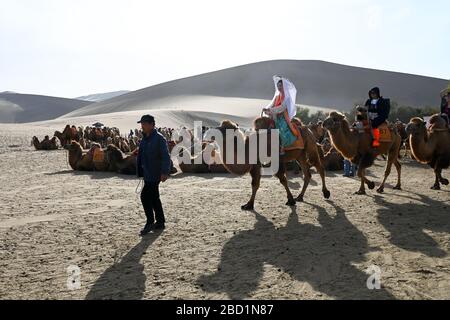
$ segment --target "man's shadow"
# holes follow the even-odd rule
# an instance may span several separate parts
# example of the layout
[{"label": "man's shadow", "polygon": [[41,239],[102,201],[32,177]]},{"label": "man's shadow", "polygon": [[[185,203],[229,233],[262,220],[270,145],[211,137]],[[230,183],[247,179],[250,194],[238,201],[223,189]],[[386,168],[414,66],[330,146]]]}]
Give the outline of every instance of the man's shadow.
[{"label": "man's shadow", "polygon": [[424,231],[427,229],[437,232],[450,233],[450,205],[445,203],[434,200],[424,195],[413,193],[420,198],[398,195],[415,202],[404,203],[400,204],[388,202],[379,196],[375,196],[375,203],[384,208],[378,209],[378,220],[390,233],[390,242],[395,245],[405,250],[416,252],[420,252],[428,256],[442,258],[447,256],[447,251],[441,248],[437,242]]},{"label": "man's shadow", "polygon": [[162,232],[156,232],[143,237],[141,241],[122,258],[119,263],[116,263],[107,269],[99,278],[92,287],[85,298],[87,300],[138,300],[142,299],[145,291],[146,276],[144,272],[144,267],[140,261],[147,250],[158,238]]},{"label": "man's shadow", "polygon": [[[198,280],[199,285],[207,292],[226,292],[231,299],[240,299],[249,298],[257,288],[262,277],[264,264],[269,264],[288,274],[296,280],[309,283],[316,290],[338,299],[394,299],[392,295],[384,289],[378,290],[369,290],[366,285],[369,275],[355,267],[352,263],[360,263],[365,261],[364,255],[373,249],[369,247],[366,237],[346,218],[344,210],[330,201],[337,214],[333,217],[329,216],[325,209],[311,204],[318,212],[320,226],[299,223],[296,209],[292,209],[286,226],[277,230],[270,221],[255,211],[256,223],[254,229],[241,232],[228,241],[224,246],[217,272],[211,275],[203,275]],[[297,292],[300,297],[302,292]]]}]

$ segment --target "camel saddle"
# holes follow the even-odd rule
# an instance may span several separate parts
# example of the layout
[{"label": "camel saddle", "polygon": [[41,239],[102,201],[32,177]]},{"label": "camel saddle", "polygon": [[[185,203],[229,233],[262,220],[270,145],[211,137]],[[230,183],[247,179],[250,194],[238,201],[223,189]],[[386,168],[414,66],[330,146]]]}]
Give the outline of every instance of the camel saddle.
[{"label": "camel saddle", "polygon": [[100,148],[95,148],[93,154],[93,162],[99,163],[103,163],[105,159],[105,152]]},{"label": "camel saddle", "polygon": [[[392,142],[393,140],[392,133],[390,128],[387,122],[385,122],[378,127],[378,128],[380,132],[380,137],[379,141],[382,142]],[[364,130],[365,132],[369,134],[371,134],[371,129],[370,125],[366,124],[365,123]]]},{"label": "camel saddle", "polygon": [[291,122],[290,125],[291,131],[293,132],[297,139],[293,144],[284,148],[285,151],[299,150],[303,150],[305,147],[304,141],[301,128],[302,124],[300,123],[294,118]]},{"label": "camel saddle", "polygon": [[[294,118],[289,124],[291,131],[297,139],[296,140],[293,144],[284,148],[283,147],[284,151],[301,150],[305,148],[304,144],[304,140],[302,136],[301,129],[302,124]],[[269,129],[275,129],[275,122],[271,119]]]},{"label": "camel saddle", "polygon": [[386,122],[379,126],[380,136],[380,142],[391,142],[393,141],[392,137],[392,133],[390,128]]}]

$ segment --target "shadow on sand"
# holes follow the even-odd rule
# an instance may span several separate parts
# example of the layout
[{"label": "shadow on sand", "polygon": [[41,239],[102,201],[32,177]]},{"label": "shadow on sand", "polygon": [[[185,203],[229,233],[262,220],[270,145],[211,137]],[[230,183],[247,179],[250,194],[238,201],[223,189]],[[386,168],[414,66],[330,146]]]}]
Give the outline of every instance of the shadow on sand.
[{"label": "shadow on sand", "polygon": [[90,300],[138,300],[142,299],[145,291],[146,276],[144,272],[144,267],[140,261],[147,250],[158,238],[162,232],[156,232],[143,237],[141,241],[132,249],[117,263],[108,268],[99,278],[91,288],[85,299]]},{"label": "shadow on sand", "polygon": [[254,229],[241,232],[229,240],[222,249],[221,260],[216,273],[202,276],[196,281],[206,292],[223,292],[233,299],[242,299],[252,297],[252,292],[256,290],[263,275],[264,264],[269,264],[290,275],[293,279],[308,283],[316,290],[338,299],[395,299],[386,289],[372,291],[367,288],[368,275],[352,264],[365,262],[365,254],[376,249],[370,248],[364,235],[346,218],[344,210],[331,201],[328,202],[336,209],[336,215],[332,218],[325,209],[315,205],[311,205],[318,213],[319,226],[311,224],[303,224],[299,222],[296,209],[292,209],[286,226],[278,229],[263,216],[255,211],[256,223]]},{"label": "shadow on sand", "polygon": [[113,172],[88,171],[76,171],[69,169],[68,170],[64,170],[56,172],[46,173],[45,174],[45,175],[50,176],[65,175],[78,176],[89,176],[93,179],[107,179],[115,177],[120,178],[126,180],[138,180],[138,178],[134,175],[126,175]]},{"label": "shadow on sand", "polygon": [[428,256],[441,258],[447,256],[447,251],[441,248],[437,242],[424,231],[431,230],[435,232],[450,233],[450,204],[434,200],[424,195],[414,193],[415,197],[396,195],[411,200],[409,203],[396,204],[385,201],[385,199],[379,196],[375,196],[375,203],[384,208],[378,209],[378,221],[389,231],[391,236],[389,240],[394,245],[406,250],[414,252],[420,252]]}]

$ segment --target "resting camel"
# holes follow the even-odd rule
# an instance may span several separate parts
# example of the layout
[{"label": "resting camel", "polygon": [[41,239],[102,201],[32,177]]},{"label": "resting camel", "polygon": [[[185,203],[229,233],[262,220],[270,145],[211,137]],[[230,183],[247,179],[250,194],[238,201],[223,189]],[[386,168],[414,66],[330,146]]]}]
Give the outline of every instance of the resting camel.
[{"label": "resting camel", "polygon": [[36,150],[56,150],[58,149],[58,145],[56,139],[58,138],[54,137],[50,140],[48,136],[46,136],[44,140],[41,142],[39,142],[39,140],[35,135],[32,139],[33,146],[34,146]]},{"label": "resting camel", "polygon": [[[280,180],[286,191],[288,200],[286,205],[290,206],[294,206],[297,201],[302,202],[303,198],[311,178],[310,167],[309,163],[313,164],[317,169],[321,176],[322,182],[322,190],[323,194],[326,199],[330,198],[330,193],[326,187],[324,169],[320,160],[315,138],[310,130],[303,126],[298,126],[304,140],[305,148],[290,151],[286,151],[285,155],[280,158],[280,166],[278,171],[275,176]],[[253,210],[256,193],[260,186],[260,182],[262,174],[261,169],[262,164],[258,158],[256,164],[250,164],[249,144],[250,140],[249,136],[245,136],[238,126],[232,122],[227,120],[222,122],[221,126],[216,128],[222,132],[224,139],[220,154],[223,165],[230,173],[238,175],[244,175],[250,173],[252,180],[252,194],[249,202],[241,207],[244,210]],[[304,176],[304,183],[303,188],[299,196],[295,200],[288,186],[288,182],[286,174],[286,163],[290,161],[297,161],[302,169]],[[227,146],[225,136],[227,128],[233,130],[238,138],[245,144],[245,164],[237,164],[236,145],[234,151],[234,163],[226,163],[228,149]],[[267,117],[259,117],[254,122],[254,135],[259,130],[268,129],[272,127],[272,120]],[[267,140],[268,146],[267,150],[270,150],[270,136]],[[267,133],[270,134],[270,129]]]},{"label": "resting camel", "polygon": [[449,168],[450,162],[450,132],[445,120],[439,115],[433,115],[430,120],[431,127],[429,131],[427,130],[425,122],[419,118],[413,118],[409,123],[406,130],[409,137],[410,144],[412,153],[416,160],[422,163],[427,164],[434,169],[435,175],[435,182],[431,189],[436,190],[440,190],[440,184],[447,185],[449,184],[449,180],[442,177],[442,170]]},{"label": "resting camel", "polygon": [[124,155],[120,149],[114,145],[109,145],[106,150],[106,158],[109,165],[108,167],[108,171],[117,172],[123,174],[132,175],[136,174],[136,160],[137,156],[134,153],[130,155]]},{"label": "resting camel", "polygon": [[73,141],[79,141],[78,132],[76,128],[69,126],[71,125],[66,125],[66,126],[62,133],[58,131],[55,131],[54,136],[58,138],[59,139],[62,146],[65,147],[71,143]]},{"label": "resting camel", "polygon": [[[360,134],[357,130],[352,130],[349,123],[344,115],[338,112],[331,112],[328,118],[324,121],[323,125],[329,132],[333,146],[347,159],[358,165],[358,175],[361,180],[361,185],[356,194],[361,195],[366,194],[365,189],[365,183],[370,189],[374,189],[375,185],[373,181],[369,181],[366,177],[366,169],[373,165],[374,161],[378,155],[388,155],[384,178],[380,186],[377,190],[380,193],[384,192],[384,185],[391,171],[392,165],[395,165],[398,175],[397,185],[393,188],[401,191],[401,165],[398,159],[401,140],[400,136],[393,127],[389,127],[390,132],[392,137],[391,142],[381,142],[380,147],[376,149],[372,148],[372,139],[370,130]],[[364,112],[363,107],[358,110]]]},{"label": "resting camel", "polygon": [[109,167],[106,156],[100,161],[95,161],[94,156],[96,149],[101,149],[100,144],[94,144],[91,148],[87,153],[83,153],[83,150],[80,144],[76,141],[72,141],[72,142],[68,147],[69,155],[68,153],[70,167],[74,170],[81,171],[108,171]]},{"label": "resting camel", "polygon": [[[208,166],[205,162],[203,158],[203,151],[197,155],[192,156],[188,149],[185,148],[180,146],[179,153],[180,158],[184,157],[184,152],[186,152],[190,157],[190,163],[179,163],[180,170],[184,173],[209,173],[210,171]],[[198,158],[201,157],[202,159],[201,164],[196,164],[195,162],[197,158]]]}]

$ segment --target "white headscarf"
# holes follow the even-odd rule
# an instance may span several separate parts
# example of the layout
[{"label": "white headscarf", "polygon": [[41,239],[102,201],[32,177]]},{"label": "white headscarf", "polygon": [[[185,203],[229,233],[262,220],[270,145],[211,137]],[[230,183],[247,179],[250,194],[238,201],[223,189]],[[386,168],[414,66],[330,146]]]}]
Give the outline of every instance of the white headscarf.
[{"label": "white headscarf", "polygon": [[284,102],[282,103],[286,104],[288,113],[290,119],[294,118],[297,113],[296,104],[296,100],[297,90],[292,82],[289,80],[285,78],[278,76],[274,76],[273,78],[275,86],[275,91],[274,100],[280,93],[278,89],[277,84],[281,79],[283,83],[284,93],[285,95]]}]

